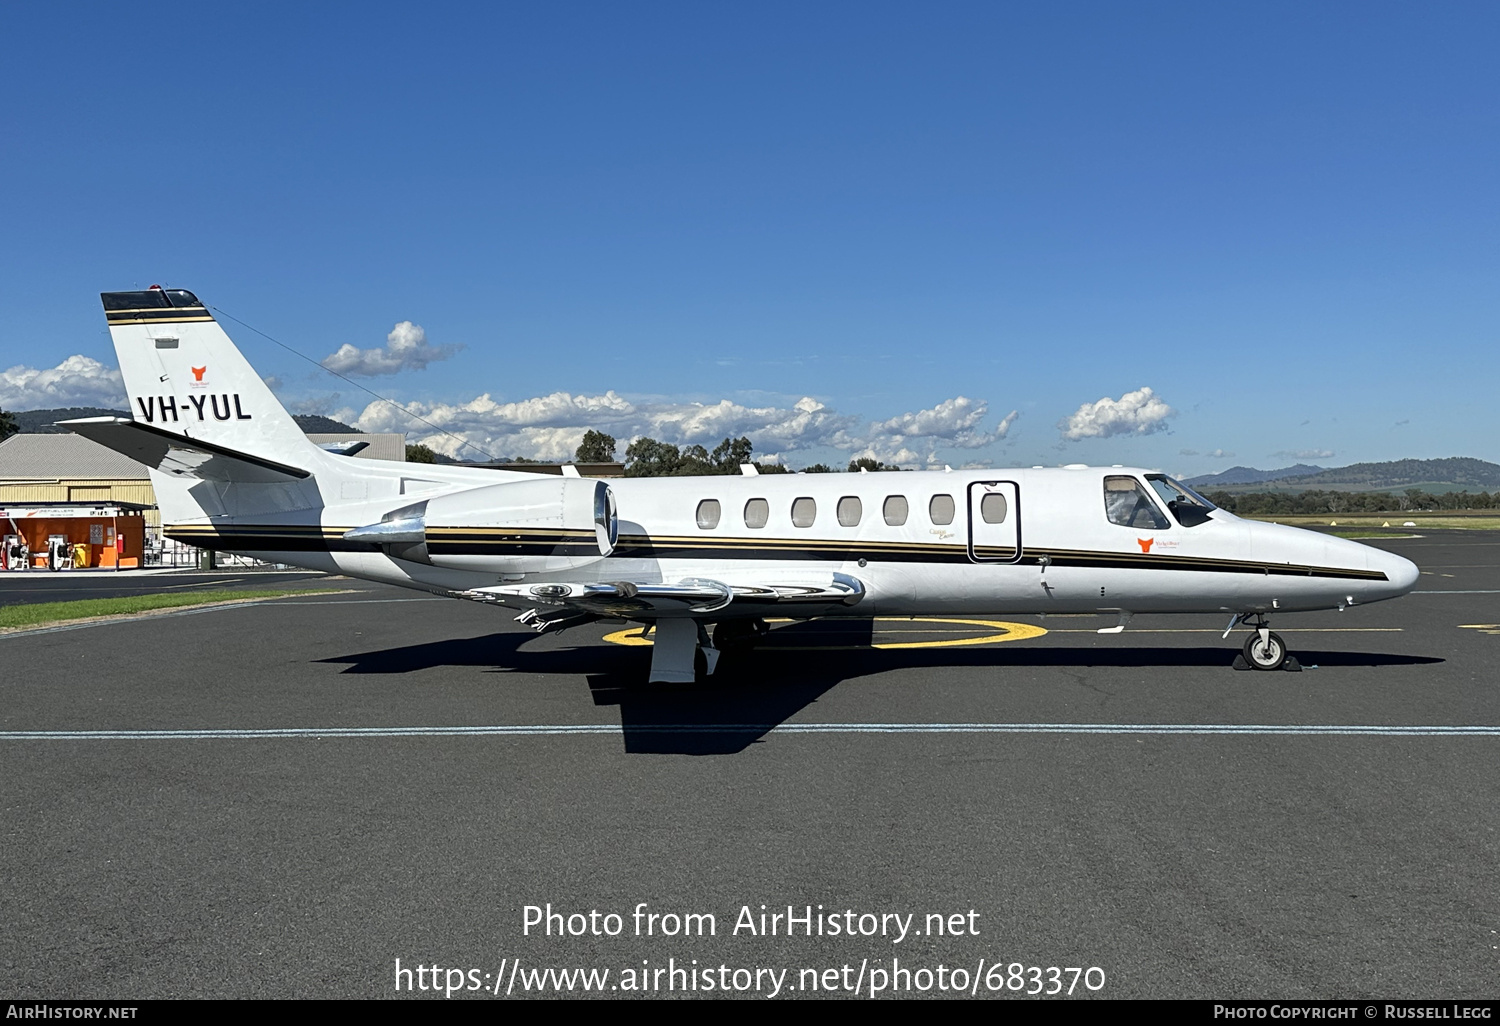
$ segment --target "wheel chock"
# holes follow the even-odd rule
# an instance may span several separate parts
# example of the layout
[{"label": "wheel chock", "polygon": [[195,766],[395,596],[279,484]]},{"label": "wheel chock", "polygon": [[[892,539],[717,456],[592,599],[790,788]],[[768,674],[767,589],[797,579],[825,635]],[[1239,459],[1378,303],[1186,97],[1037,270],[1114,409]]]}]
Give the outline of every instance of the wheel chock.
[{"label": "wheel chock", "polygon": [[1246,661],[1241,653],[1236,653],[1231,664],[1232,669],[1239,671],[1248,671],[1254,668]]}]

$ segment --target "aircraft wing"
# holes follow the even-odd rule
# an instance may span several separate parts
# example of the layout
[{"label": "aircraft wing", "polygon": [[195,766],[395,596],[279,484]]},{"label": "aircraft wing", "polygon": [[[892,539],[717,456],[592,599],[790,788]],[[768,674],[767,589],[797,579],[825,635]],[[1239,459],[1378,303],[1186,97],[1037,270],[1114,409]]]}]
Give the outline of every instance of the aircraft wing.
[{"label": "aircraft wing", "polygon": [[222,481],[257,483],[274,483],[307,478],[308,471],[264,459],[201,440],[186,437],[126,418],[98,417],[57,422],[61,426],[154,469],[177,476]]},{"label": "aircraft wing", "polygon": [[865,586],[859,579],[842,573],[770,575],[762,582],[731,582],[702,578],[688,578],[674,582],[566,582],[499,585],[458,593],[464,598],[512,606],[556,608],[556,613],[544,613],[531,620],[541,630],[546,622],[573,621],[576,615],[644,620],[678,616],[704,616],[732,611],[733,616],[756,616],[796,606],[855,605],[865,596]]}]

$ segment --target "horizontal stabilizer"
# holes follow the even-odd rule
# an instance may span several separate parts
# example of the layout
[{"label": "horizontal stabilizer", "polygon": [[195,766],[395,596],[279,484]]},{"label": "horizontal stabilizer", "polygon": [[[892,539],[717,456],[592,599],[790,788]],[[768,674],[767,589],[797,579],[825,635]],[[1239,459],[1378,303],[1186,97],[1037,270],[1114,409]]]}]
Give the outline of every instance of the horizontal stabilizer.
[{"label": "horizontal stabilizer", "polygon": [[100,417],[57,422],[61,426],[139,462],[152,469],[178,476],[237,483],[278,483],[308,478],[308,471],[233,450],[222,446],[172,433],[153,426],[124,418]]},{"label": "horizontal stabilizer", "polygon": [[865,596],[864,583],[847,574],[829,573],[815,581],[799,575],[795,581],[778,582],[734,583],[692,577],[673,583],[598,582],[542,583],[493,586],[459,593],[462,598],[504,604],[534,606],[538,604],[556,606],[601,616],[647,619],[659,616],[710,617],[733,606],[736,615],[752,615],[752,610],[767,606],[806,605],[854,605]]}]

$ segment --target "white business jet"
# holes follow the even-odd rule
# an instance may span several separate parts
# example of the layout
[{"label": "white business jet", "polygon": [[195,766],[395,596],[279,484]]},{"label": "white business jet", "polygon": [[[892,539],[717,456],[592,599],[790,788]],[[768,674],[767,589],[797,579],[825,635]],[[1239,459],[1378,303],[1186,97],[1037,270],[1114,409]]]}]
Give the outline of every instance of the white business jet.
[{"label": "white business jet", "polygon": [[753,643],[770,615],[795,618],[1038,613],[1107,613],[1119,619],[1102,633],[1121,631],[1134,613],[1222,613],[1250,629],[1243,656],[1255,668],[1274,671],[1287,662],[1286,645],[1267,625],[1271,613],[1348,607],[1405,595],[1419,578],[1413,562],[1372,547],[1299,529],[1240,520],[1163,474],[1122,467],[758,476],[748,464],[741,476],[599,480],[467,467],[349,459],[310,442],[201,302],[190,291],[156,288],[102,295],[133,418],[87,418],[65,426],[150,467],[166,535],[192,545],[519,609],[518,619],[540,631],[605,618],[653,625],[652,681],[685,682],[714,671],[721,651]]}]

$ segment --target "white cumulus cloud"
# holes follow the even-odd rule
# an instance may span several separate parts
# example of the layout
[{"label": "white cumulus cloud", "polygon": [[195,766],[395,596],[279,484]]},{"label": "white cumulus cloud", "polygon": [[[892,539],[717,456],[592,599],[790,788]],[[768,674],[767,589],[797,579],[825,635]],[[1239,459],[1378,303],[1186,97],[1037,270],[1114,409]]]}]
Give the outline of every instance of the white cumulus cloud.
[{"label": "white cumulus cloud", "polygon": [[407,408],[439,430],[432,430],[383,401],[369,404],[353,423],[362,430],[407,432],[415,440],[451,456],[474,458],[475,450],[463,446],[466,441],[495,456],[522,456],[534,459],[569,459],[587,430],[594,429],[616,437],[620,457],[631,440],[644,436],[678,445],[700,444],[710,448],[724,438],[745,436],[751,439],[759,459],[772,452],[783,463],[789,453],[825,447],[907,465],[937,461],[937,447],[975,448],[1004,437],[1018,414],[1011,412],[993,432],[979,427],[987,408],[984,402],[961,397],[943,401],[932,408],[872,422],[838,412],[807,396],[790,405],[747,405],[727,399],[714,403],[630,400],[611,390],[599,395],[575,395],[564,391],[513,402],[496,402],[488,393],[463,403],[411,403]]},{"label": "white cumulus cloud", "polygon": [[322,361],[322,366],[334,372],[347,375],[364,376],[392,375],[404,370],[422,370],[430,363],[447,359],[464,347],[457,344],[434,346],[428,342],[423,328],[408,320],[398,322],[388,334],[386,346],[372,349],[361,349],[346,343]]},{"label": "white cumulus cloud", "polygon": [[884,444],[874,444],[851,454],[851,459],[869,458],[885,464],[907,467],[938,464],[940,460],[936,452],[919,453],[909,448]]},{"label": "white cumulus cloud", "polygon": [[42,369],[18,365],[0,372],[0,409],[19,410],[73,406],[98,406],[123,409],[126,402],[122,377],[119,371],[87,356],[75,355],[67,358],[54,368]]},{"label": "white cumulus cloud", "polygon": [[1298,450],[1281,450],[1270,454],[1275,457],[1291,459],[1323,459],[1335,456],[1336,452],[1332,450],[1322,449],[1302,449]]},{"label": "white cumulus cloud", "polygon": [[1070,440],[1131,434],[1143,435],[1166,430],[1166,419],[1176,414],[1174,410],[1157,396],[1150,387],[1144,387],[1126,393],[1118,400],[1105,397],[1094,402],[1081,405],[1078,410],[1058,425],[1064,439]]},{"label": "white cumulus cloud", "polygon": [[[989,411],[986,401],[959,396],[939,403],[935,407],[871,423],[864,438],[870,445],[879,444],[889,451],[894,451],[910,439],[924,439],[941,440],[942,444],[960,448],[979,448],[1005,438],[1020,412],[1013,410],[1005,416],[993,432],[980,431],[979,425]],[[912,462],[907,459],[893,462]]]},{"label": "white cumulus cloud", "polygon": [[1212,458],[1231,458],[1237,455],[1233,452],[1224,450],[1220,448],[1208,451],[1205,455]]}]

